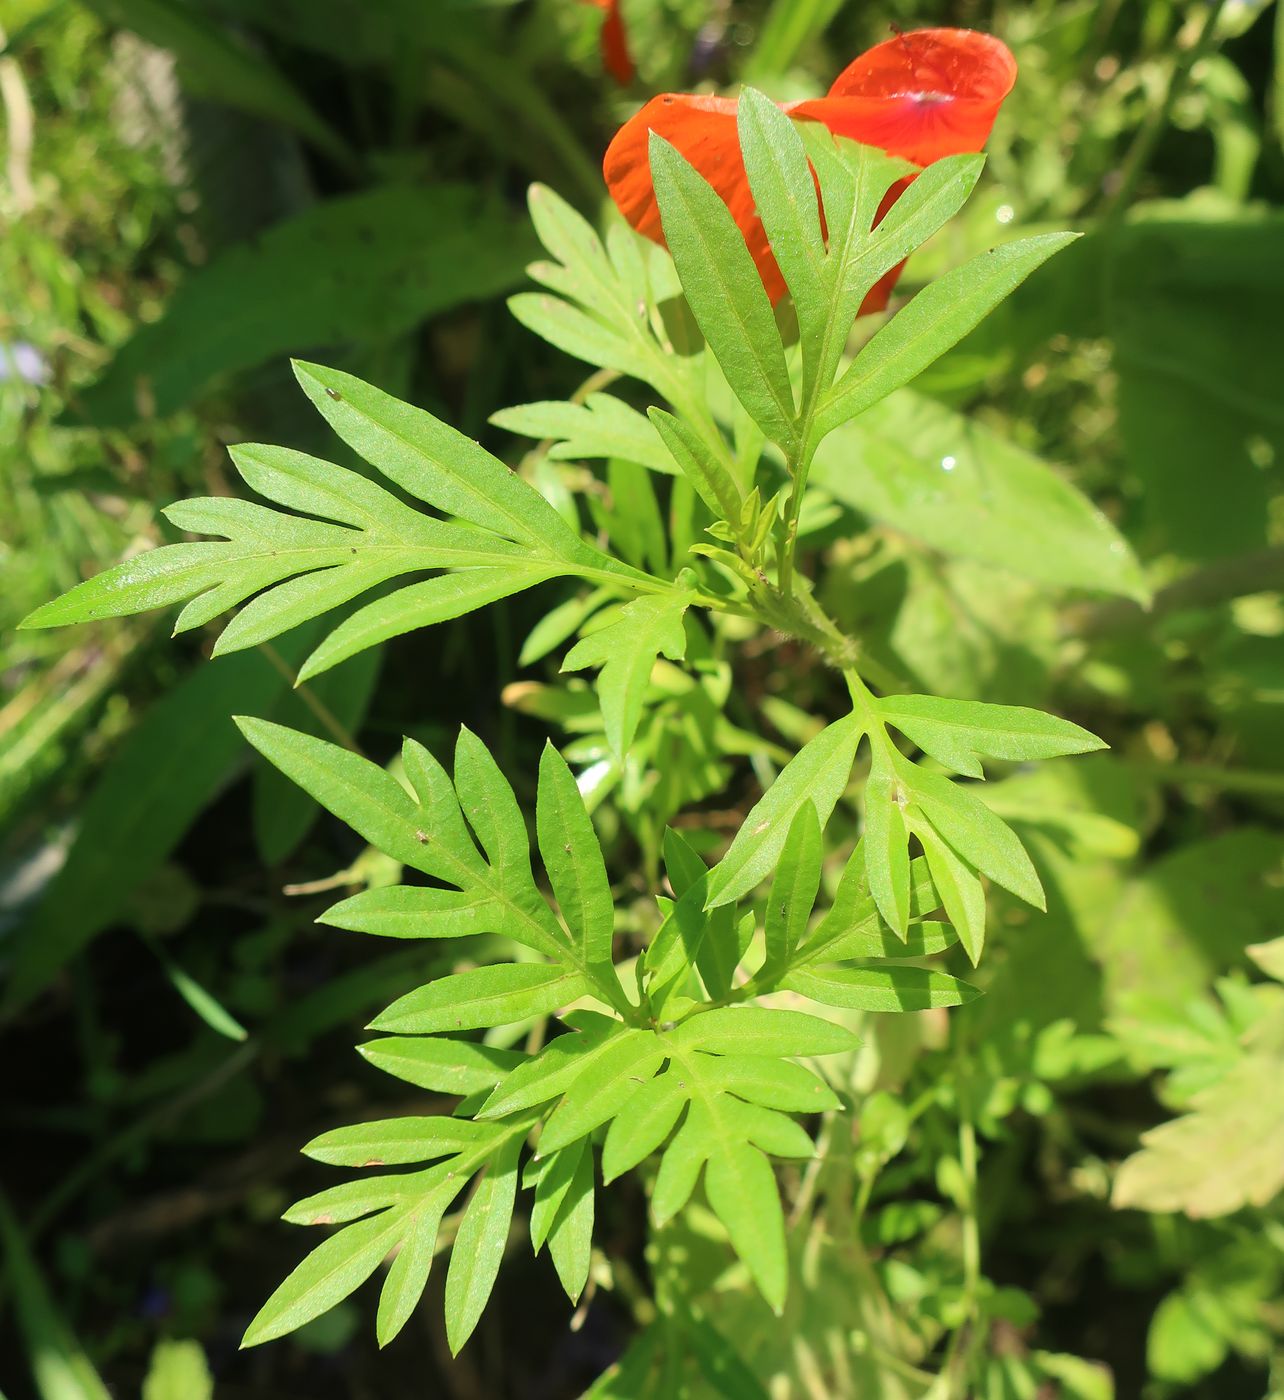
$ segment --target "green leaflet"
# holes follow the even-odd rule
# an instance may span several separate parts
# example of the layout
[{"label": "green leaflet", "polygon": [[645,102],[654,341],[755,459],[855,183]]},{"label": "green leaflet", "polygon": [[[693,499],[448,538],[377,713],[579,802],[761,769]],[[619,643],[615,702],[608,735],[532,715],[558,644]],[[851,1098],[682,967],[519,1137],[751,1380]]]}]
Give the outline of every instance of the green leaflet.
[{"label": "green leaflet", "polygon": [[825,267],[826,253],[816,192],[802,141],[792,120],[770,98],[747,86],[741,92],[737,112],[739,140],[756,209],[791,294],[803,336],[813,337],[825,310],[830,283]]},{"label": "green leaflet", "polygon": [[782,986],[823,1004],[857,1010],[879,1012],[914,1012],[932,1008],[962,1005],[977,995],[975,989],[947,974],[914,967],[872,968],[817,967],[792,971],[782,981]]},{"label": "green leaflet", "polygon": [[916,832],[923,847],[933,882],[945,911],[973,965],[978,964],[984,941],[986,914],[985,893],[978,876],[930,826],[916,827]]},{"label": "green leaflet", "polygon": [[908,852],[908,834],[903,813],[905,794],[892,769],[886,748],[880,745],[876,750],[864,795],[864,830],[861,846],[869,886],[879,911],[894,933],[903,938],[908,928],[910,897],[910,862]]},{"label": "green leaflet", "polygon": [[311,1140],[301,1150],[305,1155],[331,1165],[359,1167],[413,1163],[456,1153],[490,1136],[491,1128],[468,1119],[441,1116],[437,1117],[409,1117],[370,1121],[329,1131]]},{"label": "green leaflet", "polygon": [[685,655],[687,642],[683,619],[691,601],[690,595],[678,593],[641,597],[621,608],[617,620],[583,637],[567,655],[561,666],[563,672],[601,666],[597,688],[608,740],[617,757],[625,758],[636,732],[655,661],[660,654],[676,662]]},{"label": "green leaflet", "polygon": [[893,696],[879,700],[879,714],[937,761],[967,776],[983,777],[979,755],[1014,761],[1026,761],[1099,750],[1107,746],[1088,731],[1059,718],[1030,708],[945,699],[931,696]]},{"label": "green leaflet", "polygon": [[420,1034],[497,1026],[546,1014],[576,999],[589,989],[583,977],[555,965],[516,963],[482,967],[441,978],[402,997],[373,1020],[368,1028],[394,1032]]},{"label": "green leaflet", "polygon": [[855,1048],[860,1042],[851,1032],[842,1027],[806,1013],[750,1006],[715,1008],[684,1021],[669,1035],[672,1042],[685,1048],[715,1053],[786,1056],[815,1056],[842,1052]]},{"label": "green leaflet", "polygon": [[526,1058],[519,1053],[459,1040],[389,1036],[357,1047],[359,1052],[369,1063],[396,1077],[431,1091],[464,1096],[492,1088]]},{"label": "green leaflet", "polygon": [[907,383],[976,326],[985,315],[1048,258],[1079,236],[1071,233],[1055,233],[1016,240],[984,253],[941,277],[920,292],[872,338],[838,382],[823,396],[816,422],[817,440]]},{"label": "green leaflet", "polygon": [[456,1238],[447,1275],[445,1294],[447,1338],[452,1354],[457,1354],[473,1331],[494,1286],[507,1241],[516,1192],[520,1138],[513,1138],[498,1154],[484,1174],[465,1211]]},{"label": "green leaflet", "polygon": [[823,825],[847,784],[862,730],[858,716],[853,713],[830,725],[814,738],[786,765],[764,797],[752,809],[723,859],[711,874],[706,907],[713,908],[744,896],[770,871],[784,845],[796,813],[806,803],[811,803]]},{"label": "green leaflet", "polygon": [[553,1221],[548,1237],[549,1248],[559,1279],[572,1303],[577,1303],[588,1280],[591,1258],[592,1235],[595,1212],[593,1152],[587,1149],[581,1153],[570,1187]]},{"label": "green leaflet", "polygon": [[385,1346],[397,1336],[418,1304],[425,1288],[435,1254],[441,1218],[454,1195],[439,1190],[408,1217],[408,1227],[396,1255],[389,1268],[381,1291],[376,1320],[376,1334],[380,1347]]},{"label": "green leaflet", "polygon": [[710,1205],[725,1226],[733,1248],[745,1262],[761,1292],[778,1315],[783,1309],[788,1279],[784,1218],[775,1176],[764,1152],[749,1144],[740,1141],[709,1154],[704,1182]]},{"label": "green leaflet", "polygon": [[273,1293],[247,1329],[241,1346],[257,1345],[289,1333],[339,1303],[371,1276],[405,1230],[405,1212],[389,1211],[347,1226],[311,1252]]},{"label": "green leaflet", "polygon": [[675,475],[674,463],[647,417],[612,395],[599,392],[589,394],[583,404],[556,401],[532,403],[501,410],[491,416],[492,425],[532,438],[555,440],[548,454],[553,460],[607,458],[622,458],[666,475]]},{"label": "green leaflet", "polygon": [[916,768],[909,774],[902,775],[914,802],[954,851],[966,861],[1020,898],[1040,909],[1047,907],[1039,876],[1019,839],[1008,825],[965,785],[957,784],[942,776]]},{"label": "green leaflet", "polygon": [[688,303],[732,390],[768,437],[789,451],[796,443],[796,411],[781,339],[763,284],[742,236],[722,199],[677,151],[653,131],[650,140],[650,164],[667,243],[674,258]]},{"label": "green leaflet", "polygon": [[677,468],[688,480],[716,518],[735,520],[739,518],[742,506],[740,489],[727,467],[702,438],[682,420],[653,405],[648,411],[649,418]]},{"label": "green leaflet", "polygon": [[536,822],[539,844],[552,889],[584,967],[605,966],[608,977],[616,977],[610,961],[614,922],[614,905],[601,851],[587,810],[566,762],[549,743],[542,751],[536,809]]},{"label": "green leaflet", "polygon": [[814,806],[804,803],[795,816],[780,858],[768,901],[764,931],[766,950],[765,971],[787,966],[805,936],[811,912],[820,884],[823,850],[820,824]]}]

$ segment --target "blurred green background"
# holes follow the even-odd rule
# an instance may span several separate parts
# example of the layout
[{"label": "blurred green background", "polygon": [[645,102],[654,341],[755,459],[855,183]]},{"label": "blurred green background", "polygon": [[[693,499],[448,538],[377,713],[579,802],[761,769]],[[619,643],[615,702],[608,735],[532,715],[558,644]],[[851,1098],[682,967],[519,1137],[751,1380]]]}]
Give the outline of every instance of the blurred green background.
[{"label": "blurred green background", "polygon": [[[349,1049],[370,1011],[425,978],[426,954],[361,944],[311,924],[330,889],[381,876],[350,836],[248,755],[228,716],[248,711],[320,733],[354,733],[381,760],[407,732],[439,748],[463,720],[483,735],[521,790],[543,737],[576,717],[549,664],[519,667],[518,649],[537,613],[525,599],[390,645],[291,692],[307,635],[208,664],[209,633],[170,642],[154,616],[61,632],[15,632],[22,615],[81,578],[172,535],[158,508],[179,496],[229,491],[224,445],[250,438],[334,452],[289,376],[289,355],[323,359],[431,409],[516,464],[526,449],[486,421],[503,405],[572,394],[585,371],[522,331],[503,305],[536,252],[523,209],[526,185],[542,179],[593,216],[603,207],[599,157],[615,127],[650,93],[754,83],[778,98],[818,95],[853,57],[896,27],[960,24],[996,32],[1016,52],[1022,76],[996,127],[983,184],[962,218],[911,262],[904,291],[999,239],[1045,226],[1085,229],[1085,237],[914,386],[937,406],[869,428],[860,475],[823,474],[835,512],[815,534],[828,606],[929,691],[1067,709],[1112,742],[1112,754],[1008,778],[1003,799],[1057,893],[1049,916],[997,938],[986,997],[968,1010],[994,1112],[981,1175],[987,1272],[1025,1296],[995,1354],[1070,1353],[1096,1363],[1087,1381],[996,1370],[995,1397],[1284,1396],[1284,1213],[1268,1177],[1244,1212],[1112,1210],[1110,1174],[1145,1129],[1186,1108],[1208,1084],[1251,1085],[1244,1062],[1284,1065],[1279,1008],[1244,949],[1284,933],[1284,489],[1284,59],[1284,9],[1246,0],[1037,0],[1033,3],[621,0],[638,76],[621,89],[601,69],[598,8],[571,0],[0,0],[0,1032],[3,1036],[0,1392],[51,1400],[88,1396],[219,1397],[575,1397],[617,1356],[632,1330],[628,1307],[602,1292],[574,1329],[545,1261],[514,1260],[471,1348],[450,1364],[435,1304],[381,1357],[357,1299],[280,1345],[238,1354],[240,1332],[299,1248],[275,1217],[314,1178],[297,1145],[352,1115],[407,1107]],[[1121,528],[1159,594],[1150,614],[1023,566],[1014,543],[870,486],[952,439],[1003,478],[1013,454],[1052,463]],[[663,800],[729,829],[832,693],[830,679],[779,650],[752,657],[745,695],[721,696],[745,741],[743,759],[695,753]],[[657,834],[627,786],[601,796],[598,816],[622,873],[642,865]],[[1281,1141],[1284,1107],[1245,1089],[1226,1111],[1262,1142]],[[613,1250],[638,1250],[642,1201],[621,1189],[607,1202]],[[1049,1066],[1049,1046],[1066,1022],[1097,1038],[1099,1063]]]}]

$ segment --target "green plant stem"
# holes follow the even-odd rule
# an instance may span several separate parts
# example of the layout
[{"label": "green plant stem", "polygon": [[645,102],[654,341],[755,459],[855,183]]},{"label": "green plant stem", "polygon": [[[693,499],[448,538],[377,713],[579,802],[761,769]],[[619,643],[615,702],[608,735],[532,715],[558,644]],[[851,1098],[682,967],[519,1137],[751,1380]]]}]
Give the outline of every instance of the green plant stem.
[{"label": "green plant stem", "polygon": [[1218,766],[1193,763],[1149,761],[1130,761],[1128,766],[1138,773],[1173,786],[1206,786],[1228,791],[1280,797],[1284,797],[1284,773],[1226,769]]},{"label": "green plant stem", "polygon": [[300,683],[297,678],[297,673],[269,642],[261,642],[258,648],[273,667],[289,682],[300,699],[330,736],[343,747],[360,756],[365,756],[352,734],[306,682]]},{"label": "green plant stem", "polygon": [[967,1400],[970,1393],[968,1383],[973,1357],[980,1341],[979,1308],[981,1273],[981,1245],[977,1202],[978,1160],[975,1126],[973,1121],[968,1062],[961,1045],[956,1042],[954,1052],[959,1118],[959,1159],[966,1197],[961,1204],[963,1287],[963,1318],[952,1336],[942,1372],[949,1400]]},{"label": "green plant stem", "polygon": [[1119,181],[1102,212],[1103,227],[1115,225],[1125,213],[1168,125],[1173,110],[1184,89],[1193,67],[1212,47],[1218,20],[1227,0],[1215,0],[1210,5],[1204,21],[1192,42],[1174,56],[1164,96],[1158,106],[1152,109],[1138,130],[1122,164]]}]

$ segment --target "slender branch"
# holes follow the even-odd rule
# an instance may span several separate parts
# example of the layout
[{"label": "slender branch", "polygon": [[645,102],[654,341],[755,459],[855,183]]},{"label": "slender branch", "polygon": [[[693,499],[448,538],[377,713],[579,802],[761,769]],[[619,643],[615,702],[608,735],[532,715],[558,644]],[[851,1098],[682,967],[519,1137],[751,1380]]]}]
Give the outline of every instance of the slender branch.
[{"label": "slender branch", "polygon": [[360,756],[364,756],[354,737],[308,684],[298,682],[296,672],[269,642],[259,643],[259,649],[270,663],[294,687],[294,692],[331,736],[343,747]]}]

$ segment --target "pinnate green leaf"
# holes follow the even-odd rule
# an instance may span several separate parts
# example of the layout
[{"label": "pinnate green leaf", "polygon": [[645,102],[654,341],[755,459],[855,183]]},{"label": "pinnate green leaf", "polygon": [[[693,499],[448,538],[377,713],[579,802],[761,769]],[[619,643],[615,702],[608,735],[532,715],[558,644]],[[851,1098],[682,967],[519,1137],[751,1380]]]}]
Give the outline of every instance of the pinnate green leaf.
[{"label": "pinnate green leaf", "polygon": [[608,741],[617,757],[624,759],[633,741],[642,712],[644,699],[658,655],[677,661],[685,655],[687,641],[683,619],[691,600],[689,594],[677,593],[642,596],[623,606],[616,621],[594,630],[571,649],[560,668],[565,672],[600,666],[597,685]]}]

